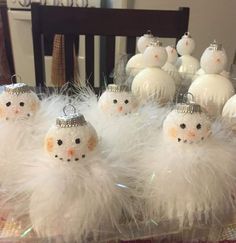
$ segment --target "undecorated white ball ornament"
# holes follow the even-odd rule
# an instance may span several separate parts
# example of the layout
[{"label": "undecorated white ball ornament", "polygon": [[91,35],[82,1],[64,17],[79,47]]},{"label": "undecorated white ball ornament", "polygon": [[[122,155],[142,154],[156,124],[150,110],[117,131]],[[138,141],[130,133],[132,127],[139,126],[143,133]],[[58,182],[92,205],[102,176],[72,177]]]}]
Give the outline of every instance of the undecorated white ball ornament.
[{"label": "undecorated white ball ornament", "polygon": [[3,92],[0,95],[0,119],[3,120],[18,120],[27,119],[35,115],[35,114],[39,108],[40,102],[36,94],[32,91],[31,90],[29,86],[23,83],[15,83],[17,84],[6,85]]},{"label": "undecorated white ball ornament", "polygon": [[147,33],[140,37],[137,42],[137,46],[138,50],[140,53],[144,53],[145,49],[149,46],[149,44],[155,40],[155,38],[152,34],[150,30],[148,31],[147,32]]},{"label": "undecorated white ball ornament", "polygon": [[[206,74],[200,76],[194,80],[189,89],[189,92],[193,94],[197,103],[198,103],[207,110],[210,115],[214,117],[220,115],[222,111],[223,107],[226,102],[234,93],[234,88],[230,80],[219,74],[219,73],[223,71],[227,59],[225,56],[225,52],[219,52],[220,49],[222,49],[222,45],[220,45],[215,42],[207,49],[207,51],[203,53],[203,58],[201,63],[202,67]],[[217,63],[217,61],[220,57],[220,64]]]},{"label": "undecorated white ball ornament", "polygon": [[136,111],[138,107],[138,100],[126,85],[109,84],[106,89],[106,90],[101,96],[99,99],[98,104],[99,108],[106,114],[111,115],[126,115],[128,114]]},{"label": "undecorated white ball ornament", "polygon": [[223,108],[222,115],[225,118],[229,121],[232,126],[232,129],[235,130],[236,130],[236,95],[233,95],[225,104]]}]

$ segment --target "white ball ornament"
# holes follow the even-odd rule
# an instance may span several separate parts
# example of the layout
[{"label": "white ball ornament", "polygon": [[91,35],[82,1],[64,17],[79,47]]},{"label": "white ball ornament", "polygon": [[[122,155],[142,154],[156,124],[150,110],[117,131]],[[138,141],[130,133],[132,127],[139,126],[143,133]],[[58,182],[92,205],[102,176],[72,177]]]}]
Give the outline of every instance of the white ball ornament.
[{"label": "white ball ornament", "polygon": [[134,79],[132,83],[132,92],[142,100],[143,103],[149,100],[154,100],[161,104],[168,103],[166,102],[172,101],[175,94],[175,83],[172,77],[166,72],[161,69],[161,68],[165,63],[167,59],[167,53],[165,49],[159,41],[151,44],[145,51],[143,55],[146,63],[147,67],[137,74]]},{"label": "white ball ornament", "polygon": [[198,60],[192,56],[191,55],[195,48],[195,43],[194,39],[192,39],[191,35],[187,31],[178,42],[176,48],[177,48],[177,52],[182,56],[177,59],[176,66],[181,75],[182,78],[184,79],[191,80],[198,69],[199,69],[200,65]]},{"label": "white ball ornament", "polygon": [[163,130],[164,136],[168,139],[173,141],[177,143],[189,143],[187,144],[197,143],[201,142],[207,139],[210,134],[211,122],[207,115],[202,111],[200,106],[194,103],[190,104],[179,104],[176,109],[169,113],[165,120],[163,124]]},{"label": "white ball ornament", "polygon": [[138,107],[138,101],[137,99],[131,91],[130,93],[129,87],[125,85],[109,84],[106,89],[106,90],[100,97],[98,103],[99,108],[104,112],[104,114],[115,116],[120,115],[126,115],[136,111]]},{"label": "white ball ornament", "polygon": [[200,76],[196,78],[189,88],[189,92],[193,94],[197,102],[208,111],[209,115],[214,117],[220,115],[222,111],[223,107],[226,102],[234,93],[234,88],[230,80],[219,74],[223,71],[225,66],[227,58],[225,56],[225,52],[219,52],[222,48],[222,46],[215,43],[215,42],[203,53],[203,57],[201,62],[202,68],[206,74]]},{"label": "white ball ornament", "polygon": [[38,111],[40,102],[36,94],[30,90],[29,86],[23,83],[15,83],[17,84],[6,85],[3,92],[0,95],[0,119],[3,120],[22,120],[27,119],[35,115],[36,112]]},{"label": "white ball ornament", "polygon": [[168,46],[166,47],[167,57],[167,62],[173,64],[175,64],[177,60],[178,57],[176,49],[172,46]]},{"label": "white ball ornament", "polygon": [[138,50],[140,53],[144,53],[145,49],[149,46],[149,44],[155,40],[155,37],[152,35],[150,30],[148,31],[147,32],[147,33],[140,37],[137,42],[137,46]]},{"label": "white ball ornament", "polygon": [[201,67],[206,73],[211,74],[220,73],[225,69],[227,62],[227,56],[224,49],[223,49],[221,44],[217,44],[215,40],[203,53],[201,57],[200,63]]},{"label": "white ball ornament", "polygon": [[141,53],[139,53],[135,55],[130,58],[126,65],[126,74],[129,76],[134,76],[138,74],[141,70],[145,68],[145,62],[144,64],[143,54]]},{"label": "white ball ornament", "polygon": [[235,132],[236,128],[236,95],[235,95],[231,97],[225,104],[223,108],[222,115],[223,117],[227,119],[232,126],[232,128]]}]

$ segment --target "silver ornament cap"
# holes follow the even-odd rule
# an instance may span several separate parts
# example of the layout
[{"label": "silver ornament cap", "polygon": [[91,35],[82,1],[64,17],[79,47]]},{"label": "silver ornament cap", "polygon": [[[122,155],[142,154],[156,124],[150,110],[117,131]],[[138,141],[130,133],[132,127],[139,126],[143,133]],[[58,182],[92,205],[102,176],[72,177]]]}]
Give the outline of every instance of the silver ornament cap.
[{"label": "silver ornament cap", "polygon": [[210,50],[214,51],[218,51],[223,49],[222,44],[217,43],[217,42],[215,39],[210,45],[208,48]]},{"label": "silver ornament cap", "polygon": [[110,84],[106,87],[106,91],[111,92],[128,92],[130,91],[128,86],[126,85]]},{"label": "silver ornament cap", "polygon": [[[87,122],[82,114],[78,113],[76,113],[76,110],[74,106],[70,104],[68,104],[63,108],[64,116],[61,116],[56,119],[56,125],[57,127],[66,128],[81,126],[83,126],[87,124]],[[69,106],[73,108],[73,114],[67,114],[67,110],[66,110]]]},{"label": "silver ornament cap", "polygon": [[5,91],[6,92],[10,94],[17,95],[25,93],[30,93],[31,91],[30,87],[27,84],[23,83],[18,83],[14,84],[6,85],[4,89]]},{"label": "silver ornament cap", "polygon": [[[194,98],[192,94],[188,92],[184,95],[185,101],[182,102],[184,103],[179,103],[176,105],[176,109],[178,113],[191,113],[189,114],[198,113],[202,113],[203,111],[201,106],[193,101]],[[190,99],[189,100],[189,95],[192,98]]]}]

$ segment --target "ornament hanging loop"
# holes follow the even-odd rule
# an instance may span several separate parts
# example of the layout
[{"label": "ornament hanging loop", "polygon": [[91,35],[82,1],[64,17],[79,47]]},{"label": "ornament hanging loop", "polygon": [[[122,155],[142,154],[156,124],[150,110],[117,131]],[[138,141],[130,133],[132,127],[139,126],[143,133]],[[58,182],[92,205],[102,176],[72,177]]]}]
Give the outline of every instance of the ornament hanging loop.
[{"label": "ornament hanging loop", "polygon": [[186,92],[183,96],[183,103],[187,103],[187,104],[191,103],[195,103],[194,95],[192,93],[188,92]]},{"label": "ornament hanging loop", "polygon": [[[63,112],[65,116],[71,115],[75,115],[76,114],[76,110],[75,106],[69,103],[70,104],[66,104],[63,109]],[[68,107],[72,108],[73,113],[71,114],[68,113]]]},{"label": "ornament hanging loop", "polygon": [[16,74],[15,74],[11,76],[11,82],[13,86],[15,83],[18,83],[17,80],[21,83],[22,78],[21,80],[21,78],[22,77]]},{"label": "ornament hanging loop", "polygon": [[190,34],[191,33],[187,31],[187,32],[184,33],[184,36],[188,36],[186,37],[192,38]]}]

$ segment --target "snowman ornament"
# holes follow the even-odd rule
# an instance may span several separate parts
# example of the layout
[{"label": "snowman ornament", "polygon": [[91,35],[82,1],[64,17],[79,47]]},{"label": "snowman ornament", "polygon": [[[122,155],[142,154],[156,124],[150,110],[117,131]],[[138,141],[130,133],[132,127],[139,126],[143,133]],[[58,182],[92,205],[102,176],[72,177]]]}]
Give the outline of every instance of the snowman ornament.
[{"label": "snowman ornament", "polygon": [[211,117],[215,117],[221,114],[223,107],[226,102],[234,93],[234,89],[232,84],[230,80],[220,74],[225,68],[227,61],[227,57],[225,52],[221,44],[218,44],[214,41],[203,53],[200,61],[201,67],[204,70],[205,74],[200,76],[196,78],[189,88],[189,92],[193,94],[197,102],[203,107],[207,110]]},{"label": "snowman ornament", "polygon": [[177,88],[181,83],[181,77],[175,65],[176,62],[178,57],[177,52],[175,48],[171,46],[167,46],[166,49],[168,57],[166,62],[164,66],[161,68],[165,71],[174,79]]},{"label": "snowman ornament", "polygon": [[172,101],[175,94],[175,83],[172,77],[166,72],[161,69],[167,61],[167,54],[166,49],[162,46],[162,42],[156,41],[149,45],[143,53],[145,64],[147,67],[138,73],[135,77],[132,84],[132,92],[141,99],[142,102],[152,101],[156,101],[160,104],[164,104],[168,102]]},{"label": "snowman ornament", "polygon": [[[68,114],[68,109],[64,116],[58,117],[55,124],[50,128],[45,137],[45,154],[43,158],[40,149],[33,159],[34,166],[29,166],[24,169],[28,177],[25,182],[25,190],[30,187],[31,193],[29,209],[30,217],[34,230],[40,235],[46,237],[61,235],[65,241],[70,242],[74,241],[79,242],[86,241],[87,236],[100,229],[101,226],[108,228],[117,225],[121,215],[122,207],[122,203],[128,204],[122,194],[122,190],[117,186],[115,177],[117,174],[110,165],[102,154],[101,146],[98,143],[98,137],[94,128],[89,122],[85,120],[84,116],[75,112]],[[24,186],[20,185],[21,189]]]},{"label": "snowman ornament", "polygon": [[180,228],[184,227],[187,219],[191,227],[195,219],[200,224],[205,225],[210,218],[221,222],[231,215],[230,206],[234,204],[231,193],[236,184],[235,175],[236,171],[236,167],[233,162],[235,157],[232,146],[226,140],[226,133],[222,134],[215,132],[213,127],[209,118],[199,105],[192,101],[187,102],[178,104],[174,110],[169,113],[164,121],[162,132],[153,135],[147,150],[143,156],[144,159],[142,171],[146,171],[145,176],[147,178],[143,189],[147,207],[145,210],[147,219],[153,219],[157,222],[162,219],[170,221],[178,219]]},{"label": "snowman ornament", "polygon": [[195,42],[193,38],[191,36],[189,32],[186,32],[178,42],[176,48],[179,55],[182,55],[177,59],[176,66],[182,78],[187,81],[186,85],[189,84],[189,80],[191,81],[194,75],[199,68],[200,66],[199,61],[191,55],[193,52],[195,48]]},{"label": "snowman ornament", "polygon": [[2,121],[5,120],[10,120],[12,121],[29,119],[29,118],[33,117],[38,110],[39,108],[39,100],[37,96],[34,92],[31,91],[29,86],[23,83],[17,83],[15,84],[7,85],[4,87],[4,91],[0,94],[0,118]]},{"label": "snowman ornament", "polygon": [[134,95],[130,90],[128,86],[124,85],[114,84],[109,84],[106,89],[105,91],[100,97],[98,101],[98,106],[101,111],[105,114],[114,116],[121,115],[126,115],[132,113],[136,111],[138,107],[138,101]]},{"label": "snowman ornament", "polygon": [[148,32],[138,39],[137,44],[137,48],[139,52],[139,53],[130,58],[126,66],[126,74],[129,76],[134,76],[138,74],[141,70],[145,68],[145,63],[143,58],[143,54],[146,48],[148,47],[150,43],[154,41],[155,37],[151,34],[151,31],[146,31]]}]

